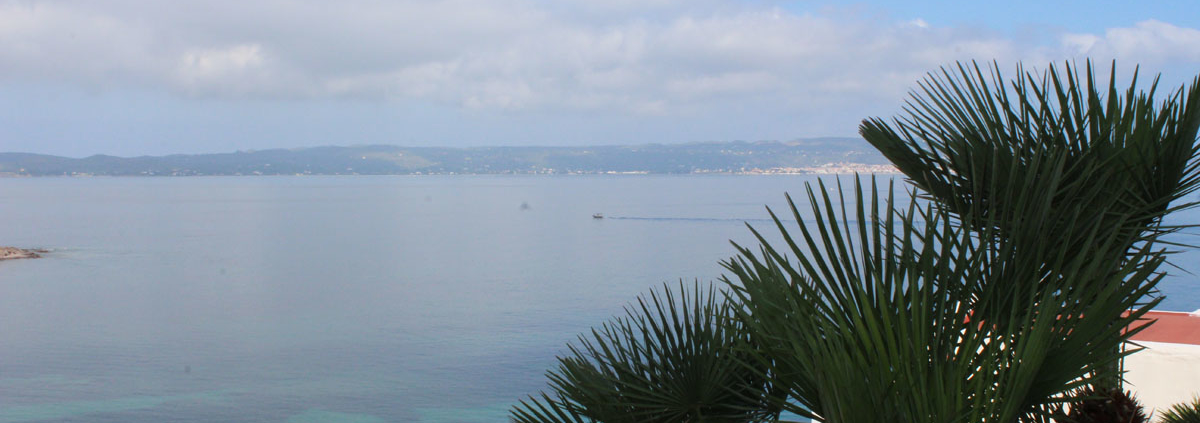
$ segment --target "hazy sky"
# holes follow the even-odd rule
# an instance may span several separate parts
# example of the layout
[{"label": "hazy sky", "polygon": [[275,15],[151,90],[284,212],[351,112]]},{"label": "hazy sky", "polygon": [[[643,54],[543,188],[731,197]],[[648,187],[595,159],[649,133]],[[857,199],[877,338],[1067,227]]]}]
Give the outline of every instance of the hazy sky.
[{"label": "hazy sky", "polygon": [[977,2],[880,0],[851,3],[816,1],[605,0],[550,1],[528,0],[172,0],[0,1],[0,151],[23,151],[73,156],[193,153],[323,145],[386,144],[425,146],[638,144],[855,135],[862,117],[895,115],[909,90],[924,73],[958,60],[995,60],[1010,71],[1019,60],[1041,69],[1051,61],[1095,59],[1105,63],[1117,58],[1126,78],[1133,63],[1163,75],[1172,88],[1200,72],[1200,3],[1193,0],[1128,2],[1078,1],[1010,1],[974,7]]}]

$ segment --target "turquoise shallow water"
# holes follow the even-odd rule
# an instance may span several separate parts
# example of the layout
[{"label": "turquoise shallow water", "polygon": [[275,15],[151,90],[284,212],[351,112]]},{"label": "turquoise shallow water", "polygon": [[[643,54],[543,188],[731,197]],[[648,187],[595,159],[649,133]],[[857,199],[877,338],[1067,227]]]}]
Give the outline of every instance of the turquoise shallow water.
[{"label": "turquoise shallow water", "polygon": [[[621,311],[620,307],[651,286],[680,279],[714,280],[721,272],[718,261],[734,253],[727,240],[751,241],[743,222],[766,228],[764,204],[782,207],[784,191],[799,193],[808,176],[619,176],[557,177],[417,177],[0,178],[0,244],[52,249],[46,259],[0,262],[0,422],[501,422],[512,402],[544,386],[543,373],[575,335]],[[1195,275],[1169,277],[1165,309],[1200,309]],[[1185,270],[1200,271],[1192,252],[1175,259]],[[609,218],[591,219],[599,211]]]}]

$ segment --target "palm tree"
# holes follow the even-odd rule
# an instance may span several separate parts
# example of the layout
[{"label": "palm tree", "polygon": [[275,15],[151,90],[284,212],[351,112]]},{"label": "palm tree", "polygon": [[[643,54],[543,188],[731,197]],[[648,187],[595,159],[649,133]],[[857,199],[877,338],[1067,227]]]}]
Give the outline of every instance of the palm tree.
[{"label": "palm tree", "polygon": [[[739,256],[724,263],[734,279],[727,279],[740,319],[755,336],[762,353],[755,356],[777,387],[787,391],[789,401],[778,404],[790,411],[827,422],[919,422],[923,423],[1049,421],[1057,405],[1069,400],[1067,393],[1098,377],[1112,376],[1110,364],[1123,357],[1117,347],[1144,326],[1139,318],[1160,300],[1142,301],[1162,276],[1155,271],[1163,256],[1149,244],[1129,253],[1129,260],[1118,263],[1095,260],[1096,255],[1129,241],[1124,233],[1103,230],[1110,220],[1084,220],[1088,211],[1065,211],[1079,221],[1068,234],[1083,239],[1076,254],[1043,255],[1043,266],[1054,271],[1044,274],[1013,266],[1014,249],[1041,250],[1027,237],[1019,243],[996,235],[995,222],[960,220],[937,204],[914,202],[898,208],[891,187],[881,199],[873,179],[869,190],[856,178],[854,198],[833,197],[822,183],[807,190],[812,213],[807,219],[788,198],[800,235],[794,238],[778,216],[771,214],[786,246],[777,250],[757,231],[759,250],[738,246]],[[1003,298],[1004,307],[983,315],[977,306],[981,297]],[[1043,212],[1052,212],[1053,202],[1031,202]]]},{"label": "palm tree", "polygon": [[677,290],[672,291],[669,286],[637,299],[637,304],[626,308],[626,315],[612,320],[569,346],[570,354],[560,359],[558,368],[547,373],[552,391],[523,401],[511,411],[512,421],[520,423],[585,423],[589,422],[622,423],[686,422],[699,423],[738,423],[775,421],[780,411],[768,397],[779,395],[767,382],[766,373],[747,364],[754,353],[748,334],[734,317],[732,306],[711,285],[703,291],[697,282],[689,289],[681,282]]},{"label": "palm tree", "polygon": [[[1080,233],[1070,237],[1077,218],[1107,221],[1108,230],[1125,234],[1127,242],[1113,246],[1112,251],[1097,252],[1096,260],[1120,260],[1140,243],[1159,241],[1162,235],[1182,229],[1162,224],[1162,218],[1171,212],[1195,206],[1197,202],[1177,202],[1200,188],[1200,151],[1195,140],[1200,123],[1200,77],[1155,104],[1157,77],[1146,92],[1137,92],[1137,71],[1127,89],[1118,89],[1114,62],[1107,87],[1098,86],[1090,61],[1082,74],[1068,62],[1063,73],[1052,65],[1039,77],[1019,66],[1016,79],[1007,84],[994,63],[987,78],[977,63],[928,75],[906,106],[906,115],[889,123],[879,118],[863,120],[861,135],[878,149],[926,195],[959,218],[995,225],[994,236],[1002,238],[1029,236],[1060,241],[1033,251],[1014,251],[1022,265],[1040,266],[1042,255],[1075,252],[1086,239]],[[1050,207],[1029,206],[1032,195],[1043,194]],[[1033,224],[1038,231],[1023,230]]]},{"label": "palm tree", "polygon": [[1191,401],[1177,404],[1174,405],[1164,412],[1161,421],[1164,423],[1200,423],[1200,396]]},{"label": "palm tree", "polygon": [[[995,63],[986,77],[977,63],[927,76],[906,106],[907,115],[889,122],[876,118],[865,120],[860,128],[862,136],[892,161],[928,197],[961,219],[993,224],[993,236],[1024,244],[1020,237],[1032,237],[1031,248],[1014,249],[1012,262],[1024,272],[1051,273],[1042,257],[1074,253],[1090,240],[1087,234],[1075,230],[1078,219],[1103,222],[1099,230],[1120,233],[1124,240],[1105,251],[1094,251],[1094,260],[1123,262],[1140,244],[1162,242],[1161,237],[1185,227],[1165,225],[1162,218],[1171,212],[1196,206],[1196,202],[1178,202],[1200,188],[1200,151],[1195,140],[1200,123],[1200,77],[1156,104],[1157,76],[1146,93],[1137,91],[1137,71],[1126,89],[1118,89],[1115,62],[1111,68],[1106,88],[1098,84],[1090,61],[1082,73],[1068,62],[1061,73],[1053,64],[1039,77],[1019,66],[1016,80],[1006,83]],[[1002,312],[994,318],[1002,322],[1005,304],[993,304],[1004,297],[979,297],[979,307],[989,314],[994,307]],[[1103,382],[1114,389],[1120,385],[1120,377]],[[1030,201],[1048,202],[1049,207],[1031,206]],[[999,278],[1005,284],[1021,279]],[[1056,240],[1052,243],[1037,243],[1037,239]],[[1038,284],[1039,278],[1023,279]],[[979,295],[986,289],[975,285]]]}]

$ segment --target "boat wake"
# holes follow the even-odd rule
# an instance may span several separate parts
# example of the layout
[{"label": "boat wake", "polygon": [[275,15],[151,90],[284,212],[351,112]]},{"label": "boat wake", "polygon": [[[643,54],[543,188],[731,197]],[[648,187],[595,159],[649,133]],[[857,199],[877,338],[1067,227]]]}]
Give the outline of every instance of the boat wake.
[{"label": "boat wake", "polygon": [[[774,222],[770,219],[765,219],[761,218],[757,219],[745,218],[715,218],[693,217],[647,217],[625,216],[606,216],[605,219],[616,220],[630,220],[653,221],[666,221],[689,222],[724,222],[728,223],[757,222],[759,223],[764,222],[769,223]],[[784,220],[784,222],[794,222],[794,220]]]}]

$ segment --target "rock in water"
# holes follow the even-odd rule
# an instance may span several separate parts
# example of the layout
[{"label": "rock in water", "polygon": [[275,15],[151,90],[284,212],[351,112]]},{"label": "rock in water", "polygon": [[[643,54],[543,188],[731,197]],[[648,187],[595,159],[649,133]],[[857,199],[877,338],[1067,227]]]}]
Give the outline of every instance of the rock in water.
[{"label": "rock in water", "polygon": [[0,247],[0,260],[30,258],[39,258],[41,253],[47,252],[46,250],[34,249],[24,249],[12,247]]}]

